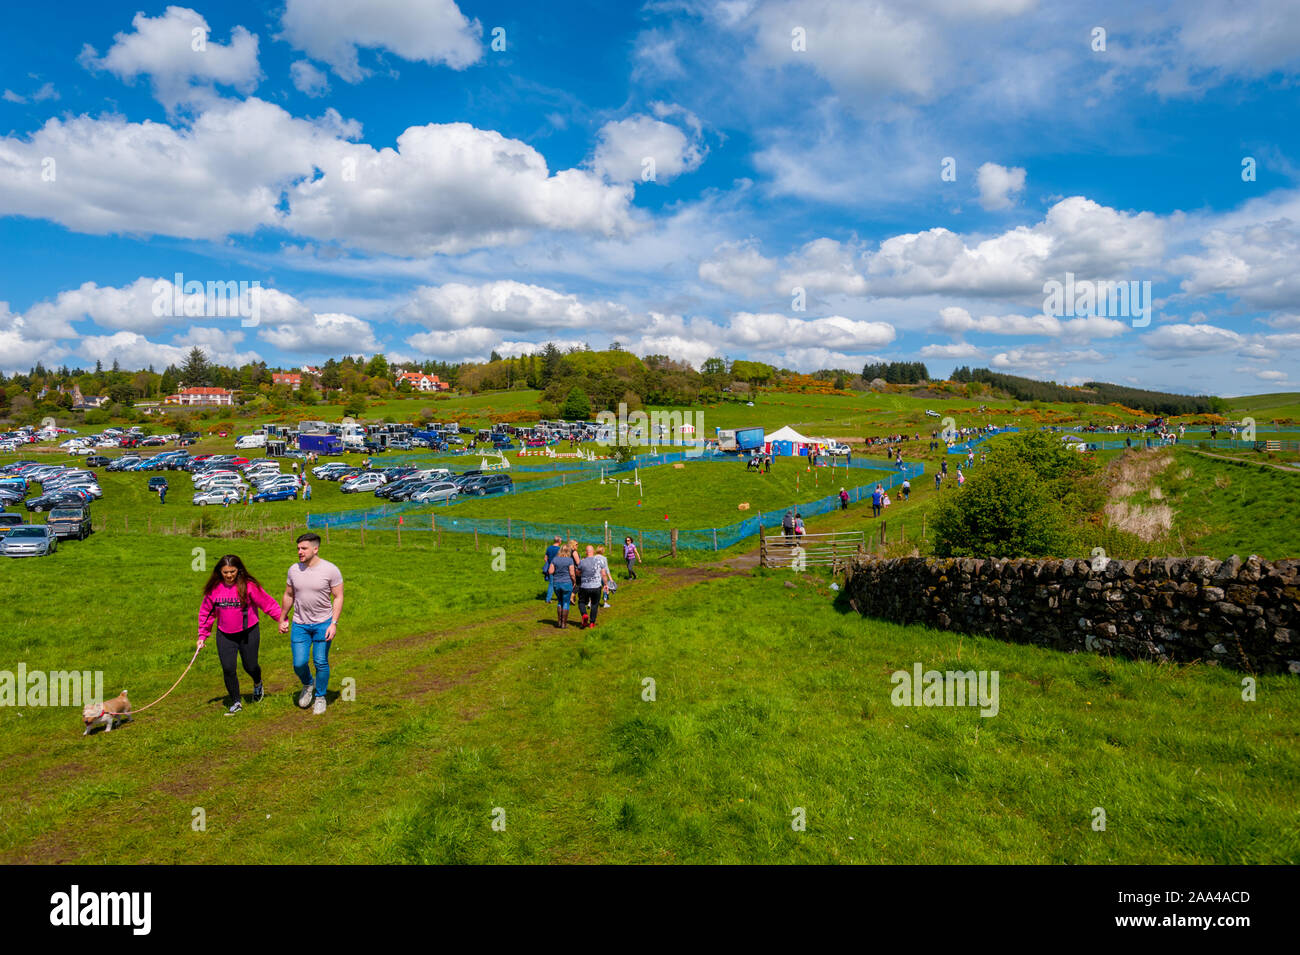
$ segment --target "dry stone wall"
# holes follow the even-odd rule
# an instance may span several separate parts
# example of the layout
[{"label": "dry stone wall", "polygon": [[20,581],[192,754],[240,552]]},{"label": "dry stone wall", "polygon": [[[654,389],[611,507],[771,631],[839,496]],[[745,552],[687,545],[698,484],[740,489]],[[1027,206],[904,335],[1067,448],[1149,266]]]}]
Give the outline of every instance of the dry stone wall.
[{"label": "dry stone wall", "polygon": [[1263,561],[1253,556],[1244,561],[1237,556],[1221,561],[1205,557],[1110,561],[1097,569],[1085,559],[866,558],[849,569],[844,595],[862,615],[1056,648],[1116,654],[1134,658],[1213,662],[1250,672],[1300,672],[1300,560]]}]

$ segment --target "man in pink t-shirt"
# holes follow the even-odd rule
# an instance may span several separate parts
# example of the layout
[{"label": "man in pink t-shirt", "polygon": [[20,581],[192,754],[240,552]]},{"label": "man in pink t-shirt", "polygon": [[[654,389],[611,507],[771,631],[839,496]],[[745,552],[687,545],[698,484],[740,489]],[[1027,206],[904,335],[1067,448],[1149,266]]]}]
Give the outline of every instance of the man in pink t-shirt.
[{"label": "man in pink t-shirt", "polygon": [[[304,687],[297,700],[301,708],[313,707],[313,713],[318,715],[326,712],[326,695],[329,678],[329,648],[336,634],[343,603],[343,587],[341,573],[335,565],[319,557],[320,537],[313,533],[304,533],[297,538],[298,562],[289,568],[279,630],[283,633],[290,632],[290,618],[292,622],[291,642],[294,669]],[[314,684],[308,662],[309,656],[316,667]]]}]

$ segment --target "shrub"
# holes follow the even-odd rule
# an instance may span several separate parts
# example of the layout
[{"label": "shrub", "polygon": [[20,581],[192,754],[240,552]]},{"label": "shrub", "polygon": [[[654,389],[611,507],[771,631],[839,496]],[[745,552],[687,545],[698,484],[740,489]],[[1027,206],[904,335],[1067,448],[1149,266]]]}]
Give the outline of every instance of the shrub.
[{"label": "shrub", "polygon": [[1049,483],[1044,481],[1024,462],[1014,458],[993,456],[968,479],[964,488],[945,490],[933,516],[935,540],[934,553],[941,557],[1025,557],[1066,556],[1073,552],[1075,545],[1065,510]]}]

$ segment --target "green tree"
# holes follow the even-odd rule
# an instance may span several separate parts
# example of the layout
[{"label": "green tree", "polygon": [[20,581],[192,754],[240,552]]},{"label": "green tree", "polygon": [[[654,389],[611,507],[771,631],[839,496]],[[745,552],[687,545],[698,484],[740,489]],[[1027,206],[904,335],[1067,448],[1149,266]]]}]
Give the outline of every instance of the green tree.
[{"label": "green tree", "polygon": [[205,353],[202,348],[195,346],[190,351],[179,373],[180,380],[188,387],[199,387],[209,385],[212,379],[213,369]]},{"label": "green tree", "polygon": [[591,403],[586,391],[576,386],[570,389],[561,406],[560,411],[562,418],[566,420],[578,420],[587,419],[591,412]]},{"label": "green tree", "polygon": [[359,394],[353,394],[344,405],[343,411],[345,417],[352,417],[356,418],[362,416],[365,410],[367,405],[365,397]]}]

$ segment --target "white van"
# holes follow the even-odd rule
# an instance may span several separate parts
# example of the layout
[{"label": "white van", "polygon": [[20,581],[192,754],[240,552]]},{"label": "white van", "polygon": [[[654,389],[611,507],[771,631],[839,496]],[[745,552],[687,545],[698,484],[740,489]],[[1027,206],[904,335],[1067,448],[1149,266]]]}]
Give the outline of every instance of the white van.
[{"label": "white van", "polygon": [[267,437],[264,433],[255,433],[253,434],[245,435],[238,438],[235,445],[235,450],[246,450],[266,447]]}]

